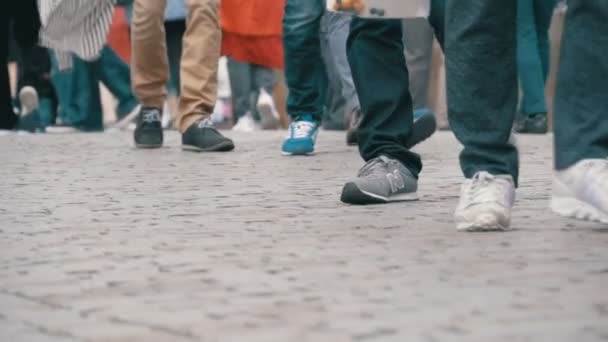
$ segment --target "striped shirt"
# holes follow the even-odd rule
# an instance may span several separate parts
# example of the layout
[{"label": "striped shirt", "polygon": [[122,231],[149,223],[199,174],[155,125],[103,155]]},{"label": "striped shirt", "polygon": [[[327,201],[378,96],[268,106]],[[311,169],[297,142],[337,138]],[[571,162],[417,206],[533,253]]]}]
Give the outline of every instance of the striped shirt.
[{"label": "striped shirt", "polygon": [[71,57],[72,53],[83,59],[88,61],[97,59],[107,40],[116,0],[38,0],[38,5],[42,26],[40,34],[41,45],[54,49],[58,52],[58,62],[60,69],[65,69],[71,66]]}]

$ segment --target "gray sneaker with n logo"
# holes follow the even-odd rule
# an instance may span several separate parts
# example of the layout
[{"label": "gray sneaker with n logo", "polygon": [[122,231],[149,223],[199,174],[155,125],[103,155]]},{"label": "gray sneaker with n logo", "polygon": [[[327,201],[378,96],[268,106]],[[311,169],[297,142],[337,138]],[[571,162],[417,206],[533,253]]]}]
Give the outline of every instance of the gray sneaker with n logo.
[{"label": "gray sneaker with n logo", "polygon": [[343,202],[351,204],[377,204],[398,201],[411,201],[418,200],[417,191],[417,180],[407,168],[399,161],[383,155],[368,161],[364,167],[360,170],[356,179],[345,184],[342,192],[341,199]]}]

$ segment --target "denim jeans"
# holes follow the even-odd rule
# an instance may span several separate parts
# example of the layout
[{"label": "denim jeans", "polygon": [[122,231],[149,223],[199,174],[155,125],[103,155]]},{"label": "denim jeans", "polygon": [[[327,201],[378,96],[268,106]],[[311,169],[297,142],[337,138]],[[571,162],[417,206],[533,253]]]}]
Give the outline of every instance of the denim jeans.
[{"label": "denim jeans", "polygon": [[608,93],[608,20],[608,2],[604,0],[569,0],[562,43],[554,105],[555,168],[559,170],[567,168],[583,159],[608,158],[608,101],[606,97]]},{"label": "denim jeans", "polygon": [[58,71],[56,61],[53,56],[53,67],[51,76],[55,86],[60,107],[59,116],[64,123],[80,127],[87,131],[103,130],[103,114],[98,84],[100,80],[118,100],[116,111],[119,118],[131,112],[138,104],[131,88],[130,74],[128,65],[109,47],[105,45],[98,60],[88,62],[77,57],[73,57],[73,68],[68,71]]},{"label": "denim jeans", "polygon": [[448,112],[450,127],[464,147],[460,157],[461,168],[466,178],[470,178],[479,171],[486,171],[492,174],[504,174],[511,175],[517,184],[519,159],[517,148],[510,142],[511,130],[514,121],[517,103],[516,28],[517,0],[498,1],[492,0],[447,0],[446,6],[445,39]]},{"label": "denim jeans", "polygon": [[89,64],[95,70],[98,80],[102,82],[118,100],[116,111],[119,118],[129,114],[139,104],[132,90],[130,72],[129,66],[109,47],[105,46],[102,51],[100,58],[96,61]]},{"label": "denim jeans", "polygon": [[99,97],[99,89],[96,83],[92,81],[92,76],[84,61],[74,57],[72,68],[65,70],[59,70],[54,53],[51,53],[51,80],[55,88],[58,101],[58,110],[57,117],[65,124],[81,128],[85,130],[101,130],[103,126],[102,118],[103,114]]},{"label": "denim jeans", "polygon": [[520,106],[520,113],[525,114],[547,113],[547,106],[545,98],[545,84],[549,71],[549,61],[550,45],[548,32],[556,2],[556,0],[518,0],[517,21],[517,62],[522,95]]},{"label": "denim jeans", "polygon": [[283,34],[285,54],[285,76],[289,92],[287,100],[287,111],[293,119],[305,114],[311,114],[318,121],[322,120],[324,97],[322,93],[324,69],[319,36],[321,20],[325,11],[325,0],[287,0],[283,22]]},{"label": "denim jeans", "polygon": [[405,146],[406,142],[411,134],[413,123],[413,106],[408,83],[409,75],[405,60],[402,36],[402,21],[398,19],[392,19],[386,20],[354,18],[347,44],[348,58],[361,105],[363,116],[358,132],[359,148],[362,157],[366,161],[382,155],[387,155],[399,160],[411,171],[414,176],[418,175],[422,167],[420,157],[415,153],[408,150]]}]

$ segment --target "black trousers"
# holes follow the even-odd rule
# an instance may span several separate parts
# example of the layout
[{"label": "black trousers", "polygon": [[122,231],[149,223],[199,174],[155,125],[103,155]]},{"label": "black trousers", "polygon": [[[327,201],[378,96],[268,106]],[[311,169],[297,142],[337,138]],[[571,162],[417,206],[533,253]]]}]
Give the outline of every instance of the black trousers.
[{"label": "black trousers", "polygon": [[10,129],[14,128],[17,122],[17,118],[12,108],[8,71],[7,66],[9,50],[9,36],[11,28],[18,46],[23,50],[28,50],[37,43],[40,26],[40,20],[36,4],[36,0],[21,0],[17,1],[4,1],[0,2],[0,129]]}]

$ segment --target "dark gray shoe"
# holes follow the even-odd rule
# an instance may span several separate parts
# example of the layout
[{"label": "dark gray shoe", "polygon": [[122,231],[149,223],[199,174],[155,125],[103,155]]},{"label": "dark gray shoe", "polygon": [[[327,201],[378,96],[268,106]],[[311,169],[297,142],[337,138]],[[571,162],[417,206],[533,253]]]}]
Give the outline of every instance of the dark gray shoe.
[{"label": "dark gray shoe", "polygon": [[368,161],[366,164],[359,172],[358,177],[354,180],[345,184],[342,192],[341,199],[343,202],[351,204],[377,204],[398,201],[412,201],[418,199],[417,192],[417,180],[412,174],[401,162],[386,156],[381,156]]},{"label": "dark gray shoe", "polygon": [[525,115],[516,122],[515,129],[516,133],[529,134],[546,134],[548,131],[548,126],[547,113],[535,113],[537,114]]},{"label": "dark gray shoe", "polygon": [[201,119],[190,126],[182,135],[182,149],[187,151],[202,152],[224,152],[231,151],[235,148],[233,141],[225,137],[218,131],[212,127],[212,122],[208,119]]},{"label": "dark gray shoe", "polygon": [[134,132],[134,136],[135,146],[139,148],[145,148],[149,149],[162,147],[163,141],[163,132],[161,124],[161,112],[159,108],[142,107],[137,118],[136,128]]}]

